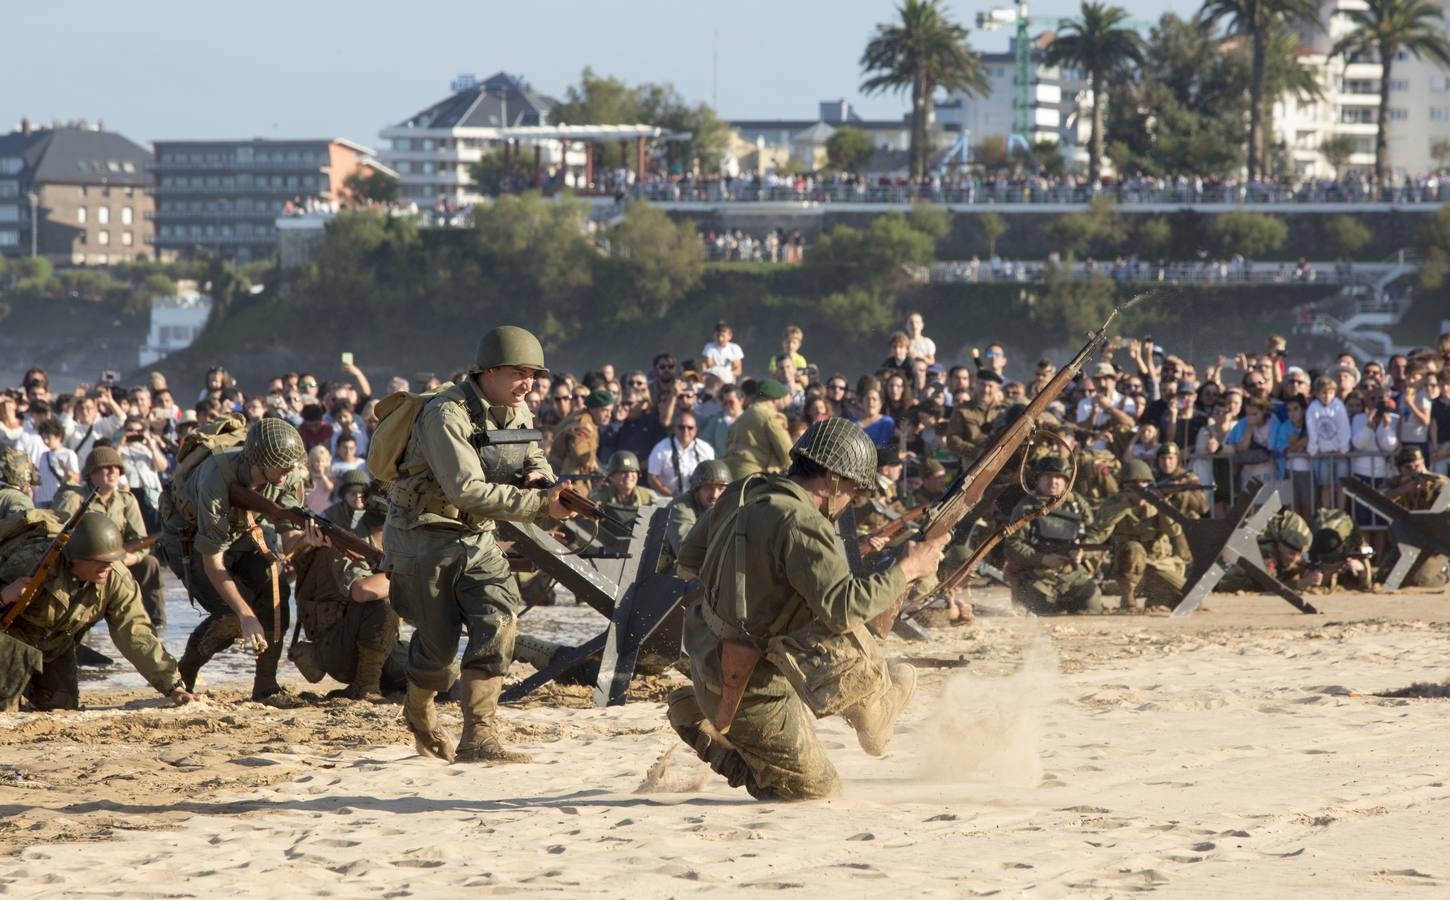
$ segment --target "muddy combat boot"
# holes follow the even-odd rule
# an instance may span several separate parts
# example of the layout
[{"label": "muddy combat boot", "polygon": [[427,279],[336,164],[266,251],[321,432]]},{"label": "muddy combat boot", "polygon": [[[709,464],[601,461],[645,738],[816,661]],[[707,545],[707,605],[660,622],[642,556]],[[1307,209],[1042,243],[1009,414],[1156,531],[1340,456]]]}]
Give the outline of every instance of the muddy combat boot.
[{"label": "muddy combat boot", "polygon": [[463,727],[455,758],[456,762],[519,763],[532,763],[532,757],[526,754],[505,750],[499,738],[497,728],[497,707],[503,680],[501,676],[487,676],[473,670],[464,670],[459,683],[460,703],[463,719]]},{"label": "muddy combat boot", "polygon": [[1136,592],[1137,584],[1124,581],[1121,585],[1122,589],[1121,600],[1119,608],[1120,613],[1135,615],[1143,614],[1146,610],[1145,601],[1137,597]]},{"label": "muddy combat boot", "polygon": [[725,777],[730,787],[746,786],[753,794],[755,783],[748,766],[737,750],[730,746],[708,722],[697,702],[693,687],[687,686],[673,690],[667,699],[667,712],[669,723],[681,738],[713,771]]},{"label": "muddy combat boot", "polygon": [[218,653],[230,646],[240,635],[240,622],[235,616],[209,616],[190,635],[182,657],[178,663],[179,673],[187,690],[194,691],[200,669]]},{"label": "muddy combat boot", "polygon": [[917,676],[915,668],[905,663],[889,663],[891,685],[883,694],[843,711],[842,716],[856,731],[860,747],[871,756],[879,757],[883,755],[894,733],[894,723],[914,692]]},{"label": "muddy combat boot", "polygon": [[414,737],[417,752],[422,756],[435,758],[450,762],[454,759],[455,751],[453,743],[438,721],[434,698],[437,691],[419,686],[409,680],[403,711],[404,722]]},{"label": "muddy combat boot", "polygon": [[289,692],[278,683],[276,675],[284,647],[280,640],[268,644],[267,649],[257,659],[251,700],[279,709],[290,709],[305,705],[305,701]]},{"label": "muddy combat boot", "polygon": [[340,697],[347,699],[379,702],[383,700],[381,685],[382,670],[389,656],[389,651],[358,645],[355,677],[349,686],[335,693]]}]

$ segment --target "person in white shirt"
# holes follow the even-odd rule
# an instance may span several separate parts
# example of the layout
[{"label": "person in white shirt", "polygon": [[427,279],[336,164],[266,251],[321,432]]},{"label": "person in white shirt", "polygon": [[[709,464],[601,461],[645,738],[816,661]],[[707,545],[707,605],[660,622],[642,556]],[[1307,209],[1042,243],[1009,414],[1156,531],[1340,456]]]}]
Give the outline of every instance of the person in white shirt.
[{"label": "person in white shirt", "polygon": [[83,396],[76,401],[74,417],[67,427],[66,446],[77,454],[78,458],[84,459],[94,447],[97,438],[111,439],[120,428],[122,420],[118,415],[101,416],[98,401],[94,396]]},{"label": "person in white shirt", "polygon": [[1319,376],[1314,385],[1315,397],[1306,410],[1305,430],[1308,438],[1307,450],[1311,457],[1325,457],[1314,459],[1315,480],[1319,484],[1321,495],[1319,504],[1326,507],[1334,505],[1334,496],[1340,479],[1349,473],[1348,460],[1332,458],[1337,454],[1345,454],[1349,452],[1351,437],[1350,421],[1345,405],[1338,397],[1335,382],[1326,376]]},{"label": "person in white shirt", "polygon": [[694,413],[684,412],[675,417],[673,433],[656,444],[649,454],[647,469],[650,484],[653,489],[666,495],[673,496],[679,493],[683,486],[688,484],[690,475],[701,462],[715,458],[714,448],[706,441],[698,440],[698,427]]},{"label": "person in white shirt", "polygon": [[1077,424],[1099,429],[1114,426],[1130,428],[1135,425],[1138,411],[1136,401],[1130,398],[1124,398],[1116,389],[1117,374],[1111,363],[1098,362],[1091,380],[1091,390],[1085,387],[1076,409],[1075,417]]},{"label": "person in white shirt", "polygon": [[35,465],[39,465],[46,448],[43,442],[18,416],[18,404],[15,398],[8,394],[0,394],[0,449],[15,449],[25,453]]},{"label": "person in white shirt", "polygon": [[733,329],[723,320],[716,323],[714,340],[706,345],[702,351],[706,366],[706,371],[714,374],[724,383],[732,385],[743,371],[743,350],[733,342]]},{"label": "person in white shirt", "polygon": [[906,319],[906,333],[909,339],[909,353],[912,358],[924,360],[928,365],[935,363],[936,359],[936,345],[932,340],[924,335],[924,318],[919,312],[911,312]]},{"label": "person in white shirt", "polygon": [[37,466],[40,476],[40,484],[34,488],[33,501],[38,508],[49,508],[56,492],[62,485],[80,482],[80,465],[76,454],[63,446],[63,427],[55,420],[43,420],[37,426],[38,435],[46,448]]}]

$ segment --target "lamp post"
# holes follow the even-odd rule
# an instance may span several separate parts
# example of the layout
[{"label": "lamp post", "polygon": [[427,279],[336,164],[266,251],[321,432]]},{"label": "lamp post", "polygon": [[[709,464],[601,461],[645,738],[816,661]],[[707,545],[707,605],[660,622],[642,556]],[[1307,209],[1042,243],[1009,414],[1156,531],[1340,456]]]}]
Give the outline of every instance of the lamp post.
[{"label": "lamp post", "polygon": [[39,197],[38,193],[33,190],[27,193],[30,206],[31,240],[30,255],[33,258],[37,256],[38,238],[38,209]]}]

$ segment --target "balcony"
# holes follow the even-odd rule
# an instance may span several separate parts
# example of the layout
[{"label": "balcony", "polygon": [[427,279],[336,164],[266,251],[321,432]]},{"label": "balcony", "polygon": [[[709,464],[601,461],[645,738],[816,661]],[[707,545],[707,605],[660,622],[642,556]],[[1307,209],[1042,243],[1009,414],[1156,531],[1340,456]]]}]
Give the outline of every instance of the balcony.
[{"label": "balcony", "polygon": [[285,161],[281,162],[267,161],[184,162],[166,161],[153,161],[145,166],[149,171],[163,173],[248,171],[246,172],[316,172],[324,168],[330,163],[326,157],[313,161]]},{"label": "balcony", "polygon": [[278,204],[275,209],[261,210],[254,209],[248,210],[225,209],[205,210],[162,210],[154,214],[154,219],[160,221],[175,221],[196,220],[205,221],[236,220],[240,219],[270,222],[281,214],[282,205]]},{"label": "balcony", "polygon": [[298,186],[288,187],[279,187],[252,185],[244,186],[211,186],[199,187],[168,184],[155,186],[151,193],[156,196],[211,196],[257,194],[267,194],[289,199],[294,196],[316,194],[315,188]]}]

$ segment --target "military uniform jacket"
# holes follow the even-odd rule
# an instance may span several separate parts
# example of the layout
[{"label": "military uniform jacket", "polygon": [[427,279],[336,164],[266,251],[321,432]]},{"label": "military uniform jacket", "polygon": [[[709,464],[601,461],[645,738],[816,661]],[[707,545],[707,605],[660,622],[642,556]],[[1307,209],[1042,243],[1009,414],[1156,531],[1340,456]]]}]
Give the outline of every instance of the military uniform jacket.
[{"label": "military uniform jacket", "polygon": [[[221,553],[229,550],[240,541],[239,549],[255,549],[246,524],[247,511],[232,508],[229,498],[230,485],[234,483],[247,484],[251,476],[251,466],[242,460],[240,447],[217,451],[193,469],[184,482],[183,488],[196,515],[195,522],[188,521],[180,509],[176,510],[164,525],[168,536],[183,534],[194,529],[194,547],[203,554]],[[285,508],[302,508],[308,479],[302,468],[295,467],[280,485],[266,484],[256,492]],[[271,525],[278,531],[293,531],[297,527],[288,522],[275,522]]]},{"label": "military uniform jacket", "polygon": [[1149,504],[1145,509],[1137,507],[1133,495],[1119,494],[1105,500],[1097,511],[1094,528],[1098,535],[1105,535],[1115,546],[1124,542],[1136,542],[1144,547],[1150,560],[1158,568],[1168,567],[1183,574],[1190,560],[1187,544],[1181,526]]},{"label": "military uniform jacket", "polygon": [[622,498],[618,496],[612,484],[606,481],[592,491],[589,496],[592,501],[603,506],[631,509],[653,505],[658,497],[652,489],[636,486],[631,493]]},{"label": "military uniform jacket", "polygon": [[[1004,541],[1004,551],[1008,562],[1021,569],[1029,581],[1065,581],[1091,577],[1091,573],[1082,562],[1052,569],[1044,564],[1044,556],[1061,551],[1057,547],[1043,546],[1037,538],[1040,520],[1015,532]],[[1073,491],[1051,516],[1076,523],[1081,542],[1095,542],[1095,522],[1091,507],[1083,496]],[[1047,498],[1034,494],[1022,499],[1014,509],[1011,518],[1015,521],[1040,509],[1049,502]]]},{"label": "military uniform jacket", "polygon": [[[311,550],[296,560],[298,618],[308,639],[318,642],[345,616],[347,606],[351,601],[353,585],[359,580],[373,574],[368,566],[349,555],[330,547],[319,547]],[[366,530],[352,526],[352,509],[341,503],[334,503],[324,514],[330,521],[347,528],[371,544],[371,536]]]},{"label": "military uniform jacket", "polygon": [[758,401],[741,414],[728,430],[726,460],[735,479],[754,474],[783,472],[789,467],[791,444],[785,418],[766,401]]},{"label": "military uniform jacket", "polygon": [[556,429],[548,457],[549,463],[560,476],[593,473],[599,471],[598,454],[600,443],[599,431],[588,411],[576,411],[560,422]]},{"label": "military uniform jacket", "polygon": [[[125,567],[116,561],[104,586],[82,581],[73,576],[64,560],[57,564],[31,603],[16,620],[9,633],[50,657],[72,645],[77,637],[104,618],[115,646],[151,685],[165,695],[181,683],[176,662],[164,649],[154,630],[142,604],[139,587]],[[29,574],[34,558],[17,555],[0,564],[0,587]]]},{"label": "military uniform jacket", "polygon": [[[1209,516],[1209,496],[1211,492],[1207,490],[1181,490],[1167,495],[1163,498],[1170,506],[1187,516],[1194,518],[1201,518]],[[1190,471],[1182,470],[1171,475],[1162,477],[1160,480],[1174,484],[1201,484],[1200,480],[1196,474]]]},{"label": "military uniform jacket", "polygon": [[413,425],[409,443],[399,467],[399,479],[391,486],[388,526],[406,529],[437,525],[468,532],[490,532],[496,529],[494,520],[530,521],[548,513],[546,491],[520,487],[524,476],[538,471],[552,482],[555,474],[537,443],[482,446],[481,432],[505,429],[532,429],[534,422],[526,407],[490,407],[472,377],[439,393],[424,406]]},{"label": "military uniform jacket", "polygon": [[8,486],[0,487],[0,520],[15,514],[22,513],[34,508],[31,498],[23,492]]},{"label": "military uniform jacket", "polygon": [[[906,591],[907,581],[899,565],[863,577],[854,576],[840,547],[836,527],[813,503],[806,491],[785,475],[776,475],[734,482],[713,508],[702,515],[681,546],[678,569],[682,578],[699,576],[706,589],[702,604],[703,619],[715,638],[734,637],[728,631],[738,629],[759,642],[818,623],[836,634],[850,631],[889,608]],[[732,611],[717,609],[723,590],[729,590],[733,606],[743,602],[744,620],[734,621]],[[737,526],[749,535],[746,558],[737,560],[735,534]],[[738,572],[743,575],[744,597],[733,598]],[[693,657],[700,649],[698,642],[690,647]]]},{"label": "military uniform jacket", "polygon": [[943,445],[949,451],[969,460],[977,454],[990,430],[991,424],[1006,407],[1001,404],[985,406],[975,400],[954,408],[945,430]]},{"label": "military uniform jacket", "polygon": [[[116,489],[108,501],[102,500],[98,494],[93,496],[89,510],[105,513],[117,527],[121,534],[123,542],[131,542],[147,537],[146,530],[138,502],[132,492]],[[90,489],[89,485],[65,485],[56,493],[51,510],[59,519],[66,520],[78,509]],[[150,554],[149,547],[134,552],[139,558]]]},{"label": "military uniform jacket", "polygon": [[699,509],[696,494],[693,490],[672,500],[667,507],[667,517],[663,544],[659,562],[658,571],[665,571],[674,565],[679,556],[684,540],[697,522],[700,515],[703,511]]},{"label": "military uniform jacket", "polygon": [[[1413,479],[1414,490],[1393,498],[1393,502],[1411,511],[1428,510],[1432,506],[1442,487],[1449,479],[1433,472]],[[1407,475],[1400,475],[1388,482],[1387,488],[1398,488],[1413,480]]]}]

